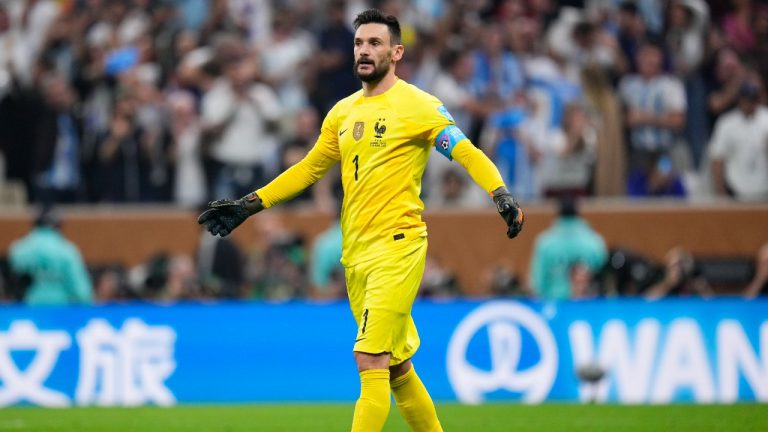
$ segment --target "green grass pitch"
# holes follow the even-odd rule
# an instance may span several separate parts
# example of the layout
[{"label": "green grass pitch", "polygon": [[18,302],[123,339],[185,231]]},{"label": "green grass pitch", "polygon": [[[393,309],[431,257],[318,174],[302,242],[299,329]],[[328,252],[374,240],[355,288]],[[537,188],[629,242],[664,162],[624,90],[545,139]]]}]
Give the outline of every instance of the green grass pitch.
[{"label": "green grass pitch", "polygon": [[[0,431],[82,432],[95,431],[202,431],[226,432],[247,431],[280,432],[349,431],[353,406],[349,404],[309,405],[296,405],[182,406],[170,408],[147,407],[137,408],[91,408],[47,409],[27,407],[15,408],[0,408]],[[444,428],[447,432],[602,431],[671,431],[675,432],[740,431],[768,431],[768,405],[750,404],[701,406],[694,405],[638,406],[550,404],[536,405],[492,404],[477,406],[466,406],[454,404],[440,404],[437,409]],[[384,431],[392,432],[409,430],[394,406]]]}]

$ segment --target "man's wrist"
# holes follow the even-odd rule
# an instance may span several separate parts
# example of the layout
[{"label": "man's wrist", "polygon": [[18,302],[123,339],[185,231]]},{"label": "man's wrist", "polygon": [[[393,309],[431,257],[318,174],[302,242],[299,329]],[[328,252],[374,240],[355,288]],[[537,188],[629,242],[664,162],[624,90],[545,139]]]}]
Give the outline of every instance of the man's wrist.
[{"label": "man's wrist", "polygon": [[504,185],[492,191],[492,197],[496,197],[500,195],[511,195]]},{"label": "man's wrist", "polygon": [[263,203],[261,199],[255,191],[246,195],[241,199],[245,207],[249,212],[252,215],[259,212],[264,209]]}]

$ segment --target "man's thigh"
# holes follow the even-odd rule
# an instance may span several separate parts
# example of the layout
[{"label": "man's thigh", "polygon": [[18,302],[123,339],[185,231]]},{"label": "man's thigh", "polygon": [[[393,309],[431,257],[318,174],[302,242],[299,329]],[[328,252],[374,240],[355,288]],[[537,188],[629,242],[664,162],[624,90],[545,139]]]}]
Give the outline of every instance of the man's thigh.
[{"label": "man's thigh", "polygon": [[418,334],[410,312],[423,275],[426,253],[426,238],[400,254],[395,254],[348,269],[347,278],[351,308],[358,325],[354,351],[376,354],[384,352],[392,353],[392,364],[398,364],[414,354],[419,344]]}]

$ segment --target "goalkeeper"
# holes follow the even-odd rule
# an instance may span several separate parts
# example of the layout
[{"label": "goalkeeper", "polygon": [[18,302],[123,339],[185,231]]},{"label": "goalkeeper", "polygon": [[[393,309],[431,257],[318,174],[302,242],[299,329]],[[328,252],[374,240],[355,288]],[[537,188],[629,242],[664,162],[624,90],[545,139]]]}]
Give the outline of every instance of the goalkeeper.
[{"label": "goalkeeper", "polygon": [[390,411],[390,390],[402,415],[414,431],[442,431],[434,405],[410,359],[421,344],[410,312],[423,274],[427,249],[426,227],[421,218],[423,204],[420,199],[421,179],[432,147],[445,156],[458,162],[492,198],[507,226],[507,237],[514,238],[523,227],[523,212],[507,190],[497,169],[489,159],[467,139],[439,100],[396,77],[395,66],[404,54],[397,18],[372,9],[359,13],[354,22],[354,73],[362,82],[362,89],[337,103],[324,119],[317,142],[304,159],[288,169],[267,185],[237,200],[212,201],[198,219],[212,235],[226,236],[251,215],[290,199],[318,180],[336,163],[340,162],[344,196],[341,215],[343,237],[342,256],[350,305],[358,326],[353,348],[361,382],[361,391],[353,412],[352,431],[380,431]]}]

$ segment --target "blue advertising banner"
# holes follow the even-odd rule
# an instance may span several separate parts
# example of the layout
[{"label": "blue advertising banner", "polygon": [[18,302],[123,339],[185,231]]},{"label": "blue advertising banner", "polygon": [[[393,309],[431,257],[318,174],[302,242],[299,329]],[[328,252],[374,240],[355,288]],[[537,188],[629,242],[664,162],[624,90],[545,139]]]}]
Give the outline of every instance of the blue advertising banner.
[{"label": "blue advertising banner", "polygon": [[[224,302],[165,305],[134,304],[91,307],[33,308],[6,305],[0,311],[0,406],[21,405],[63,406],[84,405],[133,406],[147,404],[336,401],[355,401],[360,387],[351,350],[357,329],[346,304]],[[638,403],[768,401],[768,300],[743,301],[735,299],[667,301],[613,300],[549,303],[506,300],[433,302],[418,302],[412,311],[423,343],[413,362],[435,400],[480,403],[487,401],[520,401],[525,402],[593,400],[622,403]],[[595,385],[580,382],[575,370],[586,367],[605,374]]]}]

